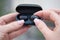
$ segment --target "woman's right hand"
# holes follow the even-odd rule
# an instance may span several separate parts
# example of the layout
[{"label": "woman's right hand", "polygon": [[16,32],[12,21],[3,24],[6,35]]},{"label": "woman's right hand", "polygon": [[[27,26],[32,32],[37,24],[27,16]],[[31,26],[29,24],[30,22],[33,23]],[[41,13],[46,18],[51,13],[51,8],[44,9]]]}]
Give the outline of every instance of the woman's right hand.
[{"label": "woman's right hand", "polygon": [[42,33],[44,36],[46,40],[60,40],[60,10],[52,9],[53,10],[49,9],[51,10],[45,10],[34,13],[36,14],[33,14],[43,18],[47,20],[49,20],[53,22],[54,22],[55,26],[56,27],[52,30],[47,27],[47,26],[42,20],[38,19],[34,19],[34,21],[37,27]]}]

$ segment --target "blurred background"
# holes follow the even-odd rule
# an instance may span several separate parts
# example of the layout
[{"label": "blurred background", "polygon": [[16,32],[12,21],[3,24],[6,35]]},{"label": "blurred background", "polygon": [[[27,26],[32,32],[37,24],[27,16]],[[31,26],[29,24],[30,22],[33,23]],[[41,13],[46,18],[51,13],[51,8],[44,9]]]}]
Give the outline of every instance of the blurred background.
[{"label": "blurred background", "polygon": [[[48,9],[53,9],[51,8],[60,9],[60,0],[0,0],[0,16],[13,12],[16,12],[15,9],[17,5],[22,4],[36,4],[40,5],[43,9],[43,10]],[[12,40],[45,40],[41,32],[34,26],[32,26],[28,31],[14,39]],[[53,26],[53,23],[49,22],[46,22],[47,25],[52,26]]]}]

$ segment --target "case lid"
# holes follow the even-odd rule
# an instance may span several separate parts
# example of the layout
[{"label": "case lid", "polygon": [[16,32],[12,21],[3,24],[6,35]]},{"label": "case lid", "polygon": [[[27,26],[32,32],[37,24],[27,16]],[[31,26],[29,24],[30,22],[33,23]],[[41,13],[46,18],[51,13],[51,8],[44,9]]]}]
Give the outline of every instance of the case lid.
[{"label": "case lid", "polygon": [[42,10],[41,6],[34,4],[21,4],[16,7],[16,11],[19,13],[26,14],[32,14],[40,10]]}]

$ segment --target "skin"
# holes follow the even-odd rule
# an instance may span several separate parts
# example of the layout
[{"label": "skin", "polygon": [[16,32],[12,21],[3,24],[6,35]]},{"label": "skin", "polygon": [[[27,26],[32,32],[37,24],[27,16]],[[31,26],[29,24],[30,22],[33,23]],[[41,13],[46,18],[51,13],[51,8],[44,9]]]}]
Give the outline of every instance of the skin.
[{"label": "skin", "polygon": [[29,26],[26,27],[25,25],[23,28],[24,20],[15,21],[15,19],[18,13],[10,13],[10,14],[0,17],[0,40],[11,40],[22,34],[28,30]]},{"label": "skin", "polygon": [[49,28],[48,27],[41,19],[34,19],[34,21],[36,25],[39,30],[40,31],[41,31],[44,36],[46,40],[60,40],[60,10],[58,9],[50,9],[48,10],[44,10],[36,12],[34,15],[36,15],[44,19],[45,20],[51,21],[54,22],[55,26],[56,27],[52,30]]},{"label": "skin", "polygon": [[[49,28],[48,27],[42,20],[38,19],[34,19],[34,23],[35,23],[37,28],[41,31],[44,36],[46,40],[60,40],[60,10],[56,9],[52,9],[48,10],[44,10],[36,12],[37,13],[33,14],[43,18],[45,20],[51,21],[54,22],[55,26],[56,27],[52,30]],[[27,27],[23,27],[24,21],[25,20],[15,21],[15,18],[18,13],[10,13],[10,14],[0,17],[0,40],[11,40],[20,35],[28,30],[29,26]]]}]

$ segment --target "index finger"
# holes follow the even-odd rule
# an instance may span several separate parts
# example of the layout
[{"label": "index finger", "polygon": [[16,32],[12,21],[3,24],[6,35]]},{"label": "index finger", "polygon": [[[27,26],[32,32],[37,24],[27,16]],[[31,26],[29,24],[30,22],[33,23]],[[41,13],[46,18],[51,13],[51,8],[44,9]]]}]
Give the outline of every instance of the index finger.
[{"label": "index finger", "polygon": [[39,11],[34,14],[35,15],[36,15],[42,18],[47,20],[51,20],[56,23],[60,24],[60,20],[59,16],[56,12],[47,10],[42,10],[44,11]]},{"label": "index finger", "polygon": [[10,22],[16,19],[14,18],[16,17],[18,13],[11,13],[6,15],[5,15],[1,17],[0,18],[0,24],[6,23],[5,24]]}]

